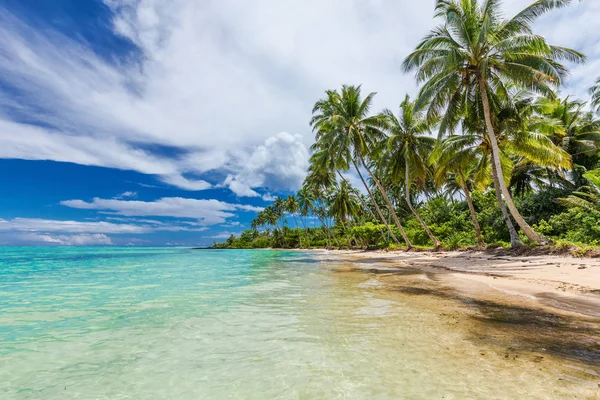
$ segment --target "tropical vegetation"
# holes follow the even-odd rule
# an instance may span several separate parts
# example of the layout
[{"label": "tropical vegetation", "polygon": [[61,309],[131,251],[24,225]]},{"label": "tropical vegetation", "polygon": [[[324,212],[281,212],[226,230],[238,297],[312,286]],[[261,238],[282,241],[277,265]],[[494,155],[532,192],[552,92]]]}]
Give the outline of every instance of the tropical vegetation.
[{"label": "tropical vegetation", "polygon": [[435,15],[442,23],[428,33],[403,63],[404,72],[414,72],[421,89],[414,100],[407,96],[396,109],[372,110],[376,93],[364,94],[361,86],[345,85],[340,89],[326,91],[324,97],[315,103],[310,124],[315,134],[308,174],[299,192],[277,200],[258,214],[250,229],[216,247],[253,248],[271,247],[290,248],[400,248],[408,250],[417,247],[445,248],[478,247],[497,245],[516,247],[544,245],[564,241],[600,246],[600,118],[600,80],[591,88],[589,101],[562,96],[559,91],[568,76],[567,63],[571,65],[585,61],[584,55],[574,50],[550,44],[532,29],[533,22],[545,13],[568,5],[568,0],[538,0],[511,18],[504,18],[499,0],[436,0]]}]

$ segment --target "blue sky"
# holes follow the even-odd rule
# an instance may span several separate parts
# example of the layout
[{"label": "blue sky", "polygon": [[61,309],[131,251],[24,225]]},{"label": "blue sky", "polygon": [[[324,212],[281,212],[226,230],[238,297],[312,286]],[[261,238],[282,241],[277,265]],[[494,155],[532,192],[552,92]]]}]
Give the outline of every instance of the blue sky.
[{"label": "blue sky", "polygon": [[[0,0],[0,188],[0,245],[205,245],[247,228],[253,216],[277,194],[285,195],[299,188],[305,172],[313,136],[308,125],[312,104],[326,90],[347,83],[362,84],[366,91],[377,91],[376,108],[394,108],[405,95],[417,92],[413,77],[401,74],[400,62],[435,23],[432,19],[434,1],[388,0],[307,0],[303,2],[219,0]],[[587,54],[588,63],[573,69],[571,78],[563,92],[587,99],[587,89],[600,73],[599,2],[587,0],[545,16],[536,28],[553,43],[575,48]],[[530,2],[521,0],[504,1],[506,13],[510,15]]]}]

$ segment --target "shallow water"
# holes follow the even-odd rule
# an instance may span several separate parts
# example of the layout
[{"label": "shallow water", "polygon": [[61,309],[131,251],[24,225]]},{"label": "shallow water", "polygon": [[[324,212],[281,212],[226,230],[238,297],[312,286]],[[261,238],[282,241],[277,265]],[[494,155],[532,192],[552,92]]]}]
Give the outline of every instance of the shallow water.
[{"label": "shallow water", "polygon": [[340,272],[336,264],[309,253],[266,251],[197,251],[182,249],[2,248],[0,254],[0,399],[460,399],[496,399],[597,398],[596,383],[580,379],[577,365],[500,357],[498,346],[475,340],[461,327],[470,321],[441,316],[426,298],[380,290],[381,282],[365,273]]}]

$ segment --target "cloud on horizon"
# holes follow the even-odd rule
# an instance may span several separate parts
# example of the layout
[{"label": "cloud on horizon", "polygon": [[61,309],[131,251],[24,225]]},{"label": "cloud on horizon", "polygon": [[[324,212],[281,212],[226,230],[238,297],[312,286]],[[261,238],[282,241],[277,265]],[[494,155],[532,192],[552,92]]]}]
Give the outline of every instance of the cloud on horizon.
[{"label": "cloud on horizon", "polygon": [[92,202],[86,202],[82,200],[72,200],[60,201],[61,205],[72,208],[99,211],[104,214],[120,215],[129,217],[150,216],[195,219],[200,225],[207,226],[225,223],[228,219],[236,217],[235,211],[260,212],[264,208],[249,205],[237,204],[232,204],[213,199],[163,198],[150,202],[144,201],[109,199],[94,198]]}]

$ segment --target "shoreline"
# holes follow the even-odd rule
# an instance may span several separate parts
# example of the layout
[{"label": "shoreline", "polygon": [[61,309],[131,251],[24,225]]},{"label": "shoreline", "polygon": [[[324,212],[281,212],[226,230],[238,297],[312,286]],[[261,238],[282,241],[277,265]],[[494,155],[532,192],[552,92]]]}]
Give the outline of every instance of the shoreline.
[{"label": "shoreline", "polygon": [[592,258],[578,258],[562,255],[510,256],[485,252],[427,252],[401,252],[338,250],[312,250],[316,254],[325,257],[333,256],[337,260],[358,261],[368,262],[364,269],[370,270],[377,269],[377,262],[384,271],[392,272],[408,268],[413,268],[435,276],[437,281],[452,287],[459,291],[478,297],[492,297],[510,302],[526,299],[540,307],[593,317],[600,318],[600,260]]},{"label": "shoreline", "polygon": [[363,285],[381,293],[435,312],[449,325],[464,333],[466,338],[477,343],[487,343],[496,347],[498,357],[533,360],[532,366],[543,366],[560,365],[568,370],[579,370],[582,381],[593,382],[600,388],[600,302],[600,265],[597,260],[555,256],[532,256],[510,258],[480,253],[434,253],[336,251],[321,250],[313,252],[320,261],[331,264],[334,274],[360,273],[366,277]]}]

